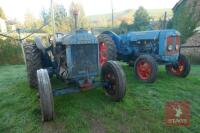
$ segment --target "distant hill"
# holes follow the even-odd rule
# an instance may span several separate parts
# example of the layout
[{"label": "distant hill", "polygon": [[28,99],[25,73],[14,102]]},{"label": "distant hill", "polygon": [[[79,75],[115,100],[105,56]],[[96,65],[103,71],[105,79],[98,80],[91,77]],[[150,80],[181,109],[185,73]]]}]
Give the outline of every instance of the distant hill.
[{"label": "distant hill", "polygon": [[[89,16],[87,17],[88,19],[93,25],[98,26],[109,26],[111,21],[111,13],[109,14],[104,14]],[[129,10],[122,11],[120,12],[116,12],[114,13],[115,25],[119,25],[123,20],[127,21],[128,23],[132,23],[133,19],[133,16],[136,10],[129,9]],[[149,9],[151,10],[147,10],[150,16],[155,20],[159,20],[164,14],[164,12],[167,12],[169,18],[170,16],[170,19],[173,15],[172,9]]]}]

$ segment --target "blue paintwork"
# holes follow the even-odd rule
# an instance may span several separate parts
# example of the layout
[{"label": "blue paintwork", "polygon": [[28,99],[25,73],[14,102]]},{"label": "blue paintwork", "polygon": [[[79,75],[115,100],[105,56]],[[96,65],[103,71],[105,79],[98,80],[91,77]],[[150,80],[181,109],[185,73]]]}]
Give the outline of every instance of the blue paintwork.
[{"label": "blue paintwork", "polygon": [[[173,50],[176,51],[173,55],[169,55],[167,51],[167,38],[170,36],[177,37],[175,36],[180,36],[180,33],[177,31],[173,29],[168,29],[170,30],[154,30],[150,31],[134,32],[129,32],[125,34],[118,35],[110,31],[106,31],[101,34],[106,34],[110,36],[111,36],[114,41],[115,42],[118,54],[118,57],[122,60],[126,62],[128,62],[131,60],[133,60],[134,61],[139,55],[144,54],[150,54],[154,57],[155,57],[158,62],[160,63],[169,64],[177,62],[179,54],[179,52],[175,50],[176,46],[176,40],[173,45]],[[144,50],[141,50],[141,46],[143,46]],[[144,41],[146,41],[146,44],[144,44]]]},{"label": "blue paintwork", "polygon": [[[98,75],[99,75],[100,71],[99,56],[99,50],[97,38],[86,30],[82,29],[74,31],[70,34],[64,35],[58,38],[56,38],[56,48],[54,49],[60,49],[65,50],[67,68],[66,68],[68,73],[66,79],[78,81],[84,79],[93,78]],[[60,64],[55,60],[51,60],[50,56],[48,55],[48,51],[53,51],[53,47],[48,48],[50,49],[46,49],[44,53],[42,53],[42,62],[43,68],[47,68],[49,73],[59,75],[60,69]],[[84,59],[86,59],[82,57],[88,57],[88,53],[91,53],[91,58],[88,58],[88,60],[83,60],[78,63],[77,64],[77,60]],[[93,68],[91,71],[91,62],[95,64],[93,64]],[[87,46],[92,46],[91,49],[86,49],[89,47]],[[61,50],[57,51],[61,53]],[[59,33],[55,34],[58,36]],[[85,71],[82,70],[84,67]],[[82,47],[80,49],[80,46],[84,46]],[[77,53],[76,57],[75,53]],[[77,74],[73,73],[77,72]]]},{"label": "blue paintwork", "polygon": [[[68,67],[67,70],[69,72],[68,77],[70,79],[79,80],[85,78],[94,77],[98,75],[100,69],[99,66],[99,56],[98,43],[97,39],[94,35],[90,33],[87,30],[81,29],[74,32],[69,35],[63,37],[62,40],[62,44],[67,46],[66,49],[66,58],[67,56],[66,62]],[[75,56],[74,53],[79,53],[78,55],[77,56],[81,58],[79,59],[84,59],[82,57],[89,55],[86,53],[89,52],[94,54],[88,58],[89,61],[84,61],[85,62],[79,61],[79,64],[75,63],[77,59],[73,56]],[[81,53],[78,52],[80,52],[79,46],[77,45],[85,45],[85,47],[89,45],[95,45],[95,47],[88,47],[94,49],[86,49],[82,48]],[[90,70],[88,66],[87,66],[90,61],[92,62],[96,62],[96,64],[92,64],[95,69],[95,72],[94,70]],[[77,70],[78,67],[81,66],[86,70]],[[77,75],[73,74],[74,71],[79,71],[75,74]],[[77,47],[76,49],[72,49],[72,45],[73,47]],[[96,57],[94,60],[92,57]],[[79,55],[81,54],[83,55]],[[96,52],[93,52],[94,51]],[[89,64],[90,66],[90,63]]]},{"label": "blue paintwork", "polygon": [[74,32],[69,35],[64,36],[62,39],[62,44],[65,45],[77,45],[82,44],[80,45],[87,44],[98,44],[97,38],[92,34],[90,33],[88,33],[88,31],[83,29],[79,29],[81,30],[78,30]]}]

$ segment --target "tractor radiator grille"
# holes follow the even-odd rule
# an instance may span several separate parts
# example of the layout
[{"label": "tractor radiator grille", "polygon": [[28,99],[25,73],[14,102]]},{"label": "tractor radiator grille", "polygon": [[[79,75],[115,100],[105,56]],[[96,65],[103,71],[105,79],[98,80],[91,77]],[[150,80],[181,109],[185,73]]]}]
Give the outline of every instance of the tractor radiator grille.
[{"label": "tractor radiator grille", "polygon": [[71,55],[70,53],[71,59],[70,63],[71,62],[68,66],[69,66],[69,68],[71,63],[71,67],[70,78],[85,78],[93,76],[96,76],[98,73],[99,68],[98,51],[98,45],[94,44],[77,44],[75,45],[71,45],[70,47]]}]

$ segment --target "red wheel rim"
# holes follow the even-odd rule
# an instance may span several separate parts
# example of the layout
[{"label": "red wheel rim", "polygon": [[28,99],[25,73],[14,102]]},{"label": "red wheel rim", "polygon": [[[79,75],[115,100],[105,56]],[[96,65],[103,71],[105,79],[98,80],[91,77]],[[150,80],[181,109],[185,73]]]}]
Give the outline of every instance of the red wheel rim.
[{"label": "red wheel rim", "polygon": [[148,80],[150,76],[152,71],[152,67],[150,63],[144,60],[140,60],[137,64],[136,66],[136,70],[138,75],[140,79],[144,80]]},{"label": "red wheel rim", "polygon": [[183,59],[180,59],[178,63],[178,66],[176,68],[172,65],[169,65],[169,70],[176,75],[177,75],[177,76],[182,74],[185,68],[185,64],[184,66],[185,63]]},{"label": "red wheel rim", "polygon": [[99,53],[100,59],[100,63],[101,67],[107,60],[108,62],[108,49],[106,45],[102,42],[101,42],[99,46]]}]

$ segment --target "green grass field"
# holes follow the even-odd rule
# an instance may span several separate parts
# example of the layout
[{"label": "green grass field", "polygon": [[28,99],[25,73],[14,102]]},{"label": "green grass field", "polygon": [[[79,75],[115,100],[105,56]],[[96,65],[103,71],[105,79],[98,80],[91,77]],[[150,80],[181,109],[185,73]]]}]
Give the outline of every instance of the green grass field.
[{"label": "green grass field", "polygon": [[[40,132],[49,133],[57,133],[55,132],[64,133],[129,133],[127,132],[136,133],[200,133],[200,66],[193,66],[190,76],[185,79],[169,76],[166,73],[163,67],[160,67],[160,69],[157,81],[153,84],[145,84],[137,80],[133,74],[132,69],[125,65],[123,67],[126,73],[127,81],[127,92],[123,101],[117,103],[113,102],[105,96],[102,89],[98,89],[80,93],[67,95],[54,98],[55,104],[56,119],[52,122],[44,123],[41,122],[41,118],[39,104],[36,94],[36,91],[29,88],[27,83],[25,69],[24,65],[13,65],[11,66],[0,66],[0,133],[36,133]],[[164,122],[164,113],[165,103],[174,100],[185,100],[190,102],[191,106],[191,127],[184,127],[166,126]]]}]

